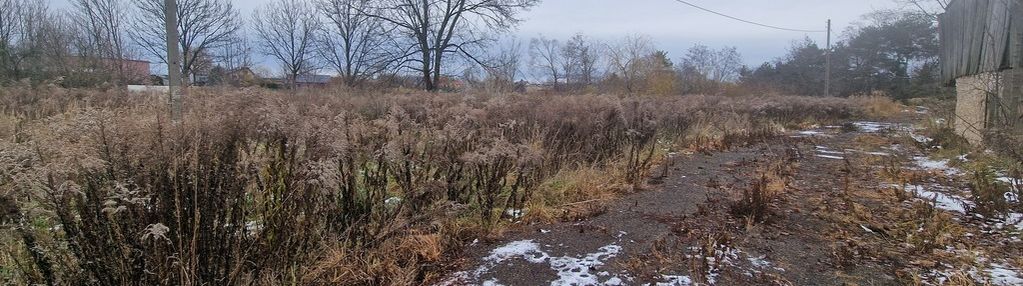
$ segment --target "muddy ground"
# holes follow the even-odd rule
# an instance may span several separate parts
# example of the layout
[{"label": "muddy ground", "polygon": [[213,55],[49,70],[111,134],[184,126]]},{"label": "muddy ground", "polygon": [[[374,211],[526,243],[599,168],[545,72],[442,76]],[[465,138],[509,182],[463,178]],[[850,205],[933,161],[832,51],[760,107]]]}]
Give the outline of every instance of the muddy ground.
[{"label": "muddy ground", "polygon": [[[983,219],[963,209],[970,205],[961,173],[939,161],[930,160],[915,142],[928,140],[914,133],[914,127],[906,121],[890,123],[863,122],[793,132],[760,144],[711,154],[679,154],[657,167],[646,191],[628,195],[607,206],[606,211],[584,220],[542,225],[522,225],[498,241],[472,243],[458,272],[453,273],[440,285],[908,285],[977,284],[1022,285],[1020,225],[1013,217]],[[757,201],[751,190],[764,190],[763,210],[749,210],[743,200]]]}]

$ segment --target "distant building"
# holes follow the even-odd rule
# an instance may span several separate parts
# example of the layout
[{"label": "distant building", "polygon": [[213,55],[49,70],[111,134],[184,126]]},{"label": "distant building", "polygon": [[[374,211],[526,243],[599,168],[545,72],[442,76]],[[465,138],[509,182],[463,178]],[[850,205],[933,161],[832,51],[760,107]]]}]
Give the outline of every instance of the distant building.
[{"label": "distant building", "polygon": [[261,79],[251,68],[247,67],[243,67],[232,70],[228,72],[227,79],[230,84],[234,86],[244,87],[255,86],[260,84]]},{"label": "distant building", "polygon": [[111,76],[115,76],[119,73],[123,73],[124,85],[133,84],[145,84],[149,82],[150,70],[151,62],[142,60],[83,57],[73,57],[71,61],[72,65],[78,67],[78,71],[90,73],[105,72],[110,73]]},{"label": "distant building", "polygon": [[323,88],[328,86],[332,82],[332,77],[327,75],[298,75],[295,79],[295,84],[296,88]]},{"label": "distant building", "polygon": [[957,95],[956,120],[955,127],[957,132],[975,144],[982,143],[986,132],[1010,132],[1023,135],[1023,114],[1020,109],[1023,105],[1023,0],[952,0],[943,14],[939,16],[942,77],[947,82],[955,84]]}]

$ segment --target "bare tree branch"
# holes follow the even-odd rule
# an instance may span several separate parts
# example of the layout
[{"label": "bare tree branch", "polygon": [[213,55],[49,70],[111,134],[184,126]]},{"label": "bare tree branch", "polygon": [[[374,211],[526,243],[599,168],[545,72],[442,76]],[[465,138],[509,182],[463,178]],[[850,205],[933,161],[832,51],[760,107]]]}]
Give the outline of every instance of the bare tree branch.
[{"label": "bare tree branch", "polygon": [[[178,19],[179,41],[181,47],[182,61],[181,65],[183,77],[187,85],[191,77],[201,65],[209,61],[208,56],[209,52],[231,42],[241,25],[238,14],[230,0],[178,0]],[[135,17],[131,34],[137,44],[161,62],[166,63],[164,16],[164,0],[140,0],[135,2],[138,10]]]}]

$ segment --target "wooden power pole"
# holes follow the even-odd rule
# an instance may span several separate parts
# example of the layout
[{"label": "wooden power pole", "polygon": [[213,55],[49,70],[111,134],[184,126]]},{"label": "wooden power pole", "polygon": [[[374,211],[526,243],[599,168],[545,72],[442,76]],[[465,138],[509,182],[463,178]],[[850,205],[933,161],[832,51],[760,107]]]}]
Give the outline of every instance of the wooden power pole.
[{"label": "wooden power pole", "polygon": [[831,32],[832,30],[830,18],[827,22],[827,36],[826,55],[825,78],[825,97],[829,97],[831,89],[831,67],[832,69],[831,56],[832,51],[831,44]]},{"label": "wooden power pole", "polygon": [[169,97],[169,105],[171,113],[171,120],[177,122],[181,120],[182,116],[182,93],[181,64],[178,37],[178,32],[177,5],[176,0],[165,0],[165,18],[167,50],[168,81]]}]

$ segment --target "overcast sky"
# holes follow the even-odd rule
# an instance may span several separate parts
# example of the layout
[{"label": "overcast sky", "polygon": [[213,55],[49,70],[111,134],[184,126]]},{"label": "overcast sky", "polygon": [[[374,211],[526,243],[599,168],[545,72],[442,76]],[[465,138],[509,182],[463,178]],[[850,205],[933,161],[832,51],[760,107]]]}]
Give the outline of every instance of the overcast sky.
[{"label": "overcast sky", "polygon": [[[642,34],[650,36],[657,44],[660,49],[667,51],[672,60],[678,60],[689,46],[700,43],[716,48],[727,46],[736,46],[747,64],[754,66],[784,55],[792,42],[808,37],[823,44],[825,37],[824,33],[807,33],[779,31],[739,22],[692,8],[672,0],[547,0],[522,15],[523,21],[513,35],[525,42],[530,38],[542,34],[548,37],[566,38],[576,33],[582,33],[601,40],[608,40],[631,34]],[[840,37],[847,26],[859,20],[860,16],[876,10],[901,7],[893,0],[688,0],[695,4],[733,16],[767,24],[797,29],[816,30],[824,29],[826,19],[832,18],[836,37]],[[271,0],[232,0],[247,20],[253,8]],[[68,0],[49,0],[54,7],[67,7]]]}]

